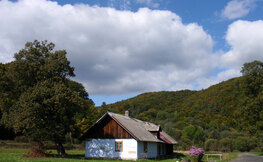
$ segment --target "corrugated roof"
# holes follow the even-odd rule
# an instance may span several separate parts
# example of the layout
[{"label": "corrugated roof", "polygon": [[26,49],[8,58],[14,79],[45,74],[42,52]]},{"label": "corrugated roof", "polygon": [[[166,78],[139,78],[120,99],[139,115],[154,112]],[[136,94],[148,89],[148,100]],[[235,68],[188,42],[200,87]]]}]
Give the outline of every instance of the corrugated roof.
[{"label": "corrugated roof", "polygon": [[161,138],[162,140],[156,138],[150,131],[159,131],[161,127],[149,122],[145,122],[131,117],[118,114],[110,112],[107,112],[104,116],[107,114],[110,116],[119,124],[128,132],[135,138],[140,141],[157,142],[172,144],[177,144],[177,142],[171,137],[163,131],[159,132],[161,137],[161,133],[163,138]]}]

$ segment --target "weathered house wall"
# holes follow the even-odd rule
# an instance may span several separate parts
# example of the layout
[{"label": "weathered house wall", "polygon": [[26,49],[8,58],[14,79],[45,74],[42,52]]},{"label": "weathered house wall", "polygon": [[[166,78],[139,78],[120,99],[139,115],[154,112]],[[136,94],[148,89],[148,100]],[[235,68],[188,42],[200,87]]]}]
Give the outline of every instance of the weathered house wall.
[{"label": "weathered house wall", "polygon": [[158,143],[151,142],[147,142],[147,151],[145,154],[144,149],[144,142],[138,142],[138,158],[154,158],[158,156],[158,154],[157,147]]},{"label": "weathered house wall", "polygon": [[[85,157],[102,158],[112,158],[129,159],[134,160],[138,159],[137,154],[137,141],[134,139],[92,139],[86,141],[86,148]],[[123,143],[123,148],[122,152],[116,152],[115,149],[115,141],[122,141]]]}]

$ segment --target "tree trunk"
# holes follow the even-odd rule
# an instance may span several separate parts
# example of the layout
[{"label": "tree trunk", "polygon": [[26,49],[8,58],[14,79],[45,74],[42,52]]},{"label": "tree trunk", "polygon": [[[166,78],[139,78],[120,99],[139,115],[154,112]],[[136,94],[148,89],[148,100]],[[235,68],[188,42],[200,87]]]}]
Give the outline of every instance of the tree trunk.
[{"label": "tree trunk", "polygon": [[66,153],[64,148],[61,142],[59,142],[55,144],[56,146],[57,152],[59,156],[64,157],[66,156]]}]

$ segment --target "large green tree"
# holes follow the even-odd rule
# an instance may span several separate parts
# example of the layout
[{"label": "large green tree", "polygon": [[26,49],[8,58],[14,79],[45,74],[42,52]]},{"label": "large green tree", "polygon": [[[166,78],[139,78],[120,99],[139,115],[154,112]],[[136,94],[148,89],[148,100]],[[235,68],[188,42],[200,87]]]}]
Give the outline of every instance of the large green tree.
[{"label": "large green tree", "polygon": [[250,95],[257,96],[263,89],[263,62],[256,60],[255,61],[247,63],[244,64],[241,71],[244,77],[245,84],[247,88],[246,89],[248,94]]},{"label": "large green tree", "polygon": [[1,76],[0,81],[0,108],[2,116],[1,121],[4,125],[14,129],[15,132],[21,132],[26,135],[29,139],[42,146],[42,141],[53,140],[57,147],[58,154],[64,157],[65,151],[62,144],[65,140],[65,133],[76,131],[76,123],[83,118],[88,117],[87,113],[93,104],[93,102],[88,98],[88,94],[80,83],[70,80],[70,77],[75,76],[74,69],[70,64],[66,56],[66,51],[62,50],[54,51],[55,44],[45,41],[27,42],[24,48],[14,55],[15,61],[5,64],[0,64],[0,72]]}]

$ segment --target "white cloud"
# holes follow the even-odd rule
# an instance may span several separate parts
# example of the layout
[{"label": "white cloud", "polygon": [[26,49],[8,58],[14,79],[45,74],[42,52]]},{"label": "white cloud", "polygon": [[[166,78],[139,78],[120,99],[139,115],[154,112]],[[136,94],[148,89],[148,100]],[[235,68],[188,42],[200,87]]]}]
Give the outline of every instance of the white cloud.
[{"label": "white cloud", "polygon": [[109,0],[108,5],[113,8],[119,8],[121,10],[129,10],[130,9],[131,1],[129,0]]},{"label": "white cloud", "polygon": [[77,76],[76,79],[84,84],[90,94],[114,94],[137,93],[148,91],[169,90],[183,86],[192,87],[199,79],[209,77],[214,70],[218,65],[217,61],[219,56],[212,54],[213,42],[210,36],[204,31],[202,27],[195,23],[187,24],[183,24],[179,16],[174,13],[168,11],[152,10],[145,8],[141,9],[136,12],[126,11],[121,11],[110,8],[93,7],[88,5],[67,5],[61,6],[55,2],[43,0],[21,0],[17,2],[12,2],[5,0],[0,1],[0,44],[1,62],[5,62],[10,61],[14,53],[23,47],[26,41],[33,41],[34,39],[51,41],[55,43],[57,49],[66,49],[68,53],[68,57],[74,67]]},{"label": "white cloud", "polygon": [[211,77],[204,78],[200,78],[197,80],[198,86],[197,85],[196,89],[202,89],[202,88],[204,89],[210,87],[210,86],[218,83],[224,81],[228,80],[228,79],[241,76],[240,70],[239,69],[235,69],[229,68],[231,69],[224,70],[220,72],[216,75]]},{"label": "white cloud", "polygon": [[139,3],[147,5],[149,7],[158,8],[160,4],[156,2],[153,1],[155,0],[136,0],[137,3]]},{"label": "white cloud", "polygon": [[231,50],[222,55],[221,62],[222,60],[222,65],[231,68],[240,68],[246,62],[250,62],[256,60],[258,60],[263,61],[263,48],[262,44],[263,40],[263,22],[262,20],[256,21],[250,22],[252,21],[242,21],[240,20],[235,22],[230,25],[226,34],[226,39],[230,46],[231,46]]},{"label": "white cloud", "polygon": [[228,2],[226,7],[222,10],[221,16],[224,18],[230,19],[234,19],[239,18],[245,16],[254,8],[256,4],[254,3],[258,0],[233,0],[229,2]]}]

